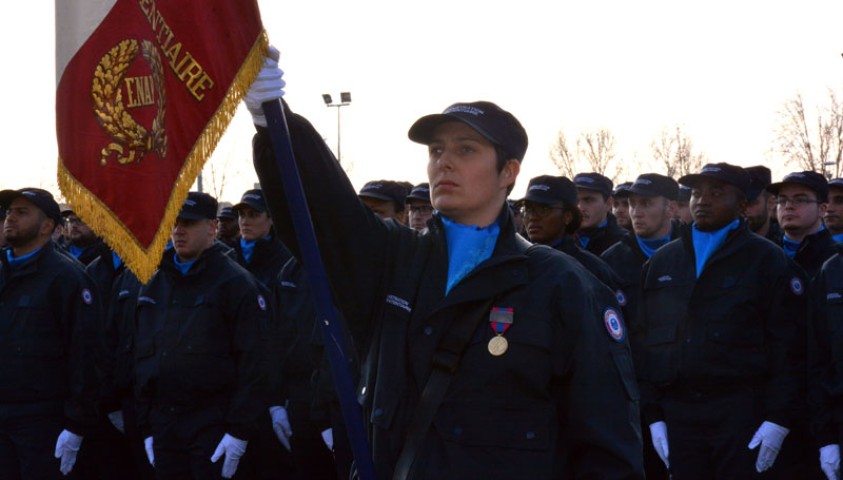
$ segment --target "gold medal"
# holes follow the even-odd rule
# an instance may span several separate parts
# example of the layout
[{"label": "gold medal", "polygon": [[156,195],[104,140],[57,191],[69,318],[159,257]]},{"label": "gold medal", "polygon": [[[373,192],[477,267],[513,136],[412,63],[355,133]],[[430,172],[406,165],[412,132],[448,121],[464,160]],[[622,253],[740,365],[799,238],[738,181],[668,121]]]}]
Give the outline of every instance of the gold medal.
[{"label": "gold medal", "polygon": [[502,355],[507,351],[508,347],[508,342],[504,336],[498,335],[492,338],[491,338],[487,346],[489,353],[494,356],[498,356]]}]

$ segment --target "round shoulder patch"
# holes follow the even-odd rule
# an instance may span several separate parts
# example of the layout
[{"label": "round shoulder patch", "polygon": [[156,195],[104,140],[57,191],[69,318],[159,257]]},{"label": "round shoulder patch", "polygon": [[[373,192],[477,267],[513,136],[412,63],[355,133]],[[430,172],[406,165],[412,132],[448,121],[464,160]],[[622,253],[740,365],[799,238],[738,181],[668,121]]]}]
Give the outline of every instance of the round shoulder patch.
[{"label": "round shoulder patch", "polygon": [[257,299],[258,304],[259,308],[263,311],[266,311],[267,307],[266,302],[264,298],[261,294],[258,294]]},{"label": "round shoulder patch", "polygon": [[623,290],[619,289],[616,292],[616,296],[618,303],[620,307],[626,306],[627,302],[627,298],[624,293]]},{"label": "round shoulder patch", "polygon": [[625,330],[621,316],[614,308],[607,308],[603,315],[604,324],[609,335],[614,341],[619,342],[623,341],[625,337]]},{"label": "round shoulder patch", "polygon": [[798,277],[793,277],[790,282],[790,288],[793,294],[797,295],[801,295],[803,293],[804,289],[803,285],[801,281]]},{"label": "round shoulder patch", "polygon": [[82,298],[85,303],[89,305],[92,304],[93,298],[90,290],[86,288],[85,287],[82,291]]}]

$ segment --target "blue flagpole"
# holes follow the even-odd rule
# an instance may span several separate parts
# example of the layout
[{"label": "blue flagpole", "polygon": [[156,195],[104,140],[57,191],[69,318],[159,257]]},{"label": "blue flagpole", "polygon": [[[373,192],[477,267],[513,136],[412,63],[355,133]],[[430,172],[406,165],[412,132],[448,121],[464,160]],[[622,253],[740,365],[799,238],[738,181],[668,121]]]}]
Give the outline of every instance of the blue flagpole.
[{"label": "blue flagpole", "polygon": [[262,105],[267,122],[272,147],[279,170],[304,266],[308,278],[318,322],[321,326],[332,373],[358,474],[359,480],[376,480],[375,471],[359,404],[348,366],[349,361],[343,349],[342,327],[337,321],[325,271],[295,160],[286,119],[280,101],[271,101]]}]

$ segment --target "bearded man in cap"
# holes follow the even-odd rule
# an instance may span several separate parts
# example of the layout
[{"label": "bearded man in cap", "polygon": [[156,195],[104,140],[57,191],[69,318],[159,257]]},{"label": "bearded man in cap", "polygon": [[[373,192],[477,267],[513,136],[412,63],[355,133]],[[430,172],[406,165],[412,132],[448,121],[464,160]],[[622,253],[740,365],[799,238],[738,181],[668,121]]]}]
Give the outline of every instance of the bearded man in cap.
[{"label": "bearded man in cap", "polygon": [[93,284],[78,263],[58,251],[52,240],[53,230],[62,221],[58,205],[49,192],[35,188],[0,191],[0,204],[7,214],[4,224],[4,234],[9,247],[0,251],[0,340],[0,471],[0,477],[14,479],[57,479],[71,472],[84,438],[95,423],[95,391],[92,352],[99,312]]},{"label": "bearded man in cap", "polygon": [[835,242],[839,244],[843,243],[843,178],[835,178],[828,181],[829,193],[829,199],[823,221],[826,227],[830,232]]},{"label": "bearded man in cap", "polygon": [[777,245],[781,245],[782,232],[777,222],[772,221],[772,217],[775,217],[776,207],[775,196],[766,189],[771,183],[771,170],[764,166],[752,166],[745,169],[751,178],[750,188],[747,193],[747,206],[745,212],[745,216],[752,231],[757,234],[770,240]]}]

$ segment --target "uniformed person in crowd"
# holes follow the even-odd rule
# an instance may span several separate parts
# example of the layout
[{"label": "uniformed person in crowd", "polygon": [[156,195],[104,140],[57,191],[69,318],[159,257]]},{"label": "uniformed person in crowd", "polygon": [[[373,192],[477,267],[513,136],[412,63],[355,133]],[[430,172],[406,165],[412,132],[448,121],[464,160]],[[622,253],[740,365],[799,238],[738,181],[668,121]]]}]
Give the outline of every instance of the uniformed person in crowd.
[{"label": "uniformed person in crowd", "polygon": [[134,374],[139,426],[144,434],[148,457],[159,479],[207,479],[232,477],[254,431],[255,422],[266,409],[266,376],[261,338],[269,320],[269,303],[256,279],[222,252],[224,247],[215,241],[217,226],[217,201],[207,193],[189,192],[172,230],[172,248],[166,251],[159,268],[148,283],[141,288],[137,300]]},{"label": "uniformed person in crowd", "polygon": [[776,207],[776,197],[766,189],[771,183],[771,170],[764,166],[753,166],[745,169],[751,178],[751,186],[747,194],[747,204],[745,215],[751,231],[770,240],[776,244],[781,246],[782,232],[778,223],[771,221],[771,215],[775,217]]},{"label": "uniformed person in crowd", "polygon": [[8,212],[4,222],[4,233],[9,246],[0,252],[0,345],[0,477],[7,479],[58,479],[72,471],[78,451],[94,421],[95,384],[92,357],[95,324],[98,320],[98,305],[93,285],[78,263],[59,253],[52,240],[53,231],[62,221],[58,205],[49,192],[35,188],[0,191],[0,206]]},{"label": "uniformed person in crowd", "polygon": [[275,281],[281,269],[291,256],[290,252],[274,232],[272,219],[270,215],[261,189],[253,189],[245,192],[242,196],[240,202],[232,207],[237,214],[240,234],[240,239],[234,246],[237,256],[238,263],[252,273],[261,284],[268,287]]},{"label": "uniformed person in crowd", "polygon": [[678,221],[683,225],[690,225],[694,222],[690,210],[689,201],[690,203],[691,188],[680,184],[677,199],[677,206],[674,219]]},{"label": "uniformed person in crowd", "polygon": [[612,213],[615,217],[618,225],[628,231],[633,231],[629,210],[628,191],[633,182],[624,182],[614,187],[615,188],[612,195],[613,199]]},{"label": "uniformed person in crowd", "polygon": [[618,225],[615,217],[611,212],[613,204],[612,192],[613,184],[611,180],[598,173],[582,173],[575,176],[574,180],[578,194],[578,207],[582,214],[582,224],[577,234],[581,247],[598,256],[626,235],[627,231]]},{"label": "uniformed person in crowd", "polygon": [[217,216],[219,223],[219,229],[217,235],[217,240],[221,241],[231,248],[235,248],[240,239],[240,231],[239,227],[238,214],[230,205],[221,207]]},{"label": "uniformed person in crowd", "polygon": [[581,221],[581,215],[577,206],[577,192],[573,182],[566,177],[543,175],[531,179],[528,185],[526,196],[520,203],[526,224],[526,229],[529,240],[534,243],[547,245],[571,256],[578,261],[601,281],[614,291],[619,292],[621,300],[624,294],[620,290],[620,279],[606,263],[595,255],[581,248],[574,237]]},{"label": "uniformed person in crowd", "polygon": [[829,194],[827,207],[823,219],[825,225],[831,234],[836,243],[843,243],[843,178],[835,178],[828,181]]},{"label": "uniformed person in crowd", "polygon": [[[657,250],[679,236],[679,223],[673,220],[676,208],[675,200],[678,195],[679,187],[676,181],[669,177],[653,173],[647,173],[639,176],[627,190],[628,200],[634,235],[625,237],[603,253],[601,257],[617,274],[621,279],[620,287],[625,296],[626,309],[634,362],[639,369],[643,365],[642,322],[638,315],[642,291],[641,277],[643,266]],[[645,471],[648,479],[661,479],[667,477],[667,472],[649,441],[649,432],[645,429],[644,434],[645,443],[644,448]]]},{"label": "uniformed person in crowd", "polygon": [[843,369],[843,301],[843,251],[838,244],[838,252],[825,262],[816,278],[811,293],[812,303],[809,336],[809,410],[811,414],[811,430],[816,447],[819,448],[819,461],[820,467],[828,480],[838,480],[840,476],[840,446],[843,441],[843,378],[840,374]]},{"label": "uniformed person in crowd", "polygon": [[705,165],[699,173],[684,176],[678,181],[692,188],[691,207],[694,217],[693,227],[683,230],[680,239],[658,249],[644,266],[642,307],[644,359],[640,374],[644,417],[651,431],[654,447],[676,480],[693,479],[749,479],[772,468],[771,475],[790,467],[786,459],[775,460],[795,421],[800,407],[804,377],[804,329],[800,327],[806,310],[805,279],[801,270],[775,245],[750,232],[742,216],[751,179],[742,168],[723,163]]},{"label": "uniformed person in crowd", "polygon": [[[243,193],[239,202],[232,207],[238,218],[238,230],[241,238],[233,245],[238,263],[251,273],[269,292],[283,267],[292,257],[289,251],[274,232],[273,223],[261,189],[250,189]],[[276,412],[274,421],[272,413],[277,411],[283,405],[278,402],[271,402],[272,409],[262,411],[257,428],[249,449],[240,468],[241,474],[253,479],[274,478],[277,472],[288,468],[289,462],[288,453],[276,435],[272,425],[281,421]],[[264,368],[268,371],[277,367],[276,363],[281,359],[279,352],[272,352],[277,356],[265,358],[269,361]],[[271,352],[278,346],[274,343],[266,346]],[[273,331],[278,327],[273,319],[271,323]]]},{"label": "uniformed person in crowd", "polygon": [[108,248],[100,237],[86,224],[79,218],[73,210],[65,210],[61,212],[66,230],[65,237],[66,241],[65,248],[72,256],[86,266],[101,255],[109,250]]},{"label": "uniformed person in crowd", "polygon": [[828,183],[823,175],[810,171],[789,173],[782,181],[768,186],[767,190],[776,196],[778,222],[784,232],[781,243],[785,253],[804,269],[811,279],[816,275],[824,262],[836,252],[835,245],[830,233],[822,223],[828,200]]},{"label": "uniformed person in crowd", "polygon": [[393,219],[402,224],[406,224],[406,211],[405,206],[406,198],[409,192],[404,185],[399,182],[388,180],[374,180],[366,183],[361,189],[358,196],[375,214],[384,219]]},{"label": "uniformed person in crowd", "polygon": [[430,202],[430,193],[429,184],[426,182],[415,185],[408,195],[406,199],[408,210],[409,225],[413,230],[420,231],[427,228],[427,223],[433,215],[433,208]]},{"label": "uniformed person in crowd", "polygon": [[[420,118],[409,130],[410,139],[427,146],[429,157],[427,168],[435,214],[427,233],[419,233],[382,220],[354,199],[355,191],[319,133],[303,118],[288,112],[287,120],[305,191],[312,192],[310,208],[337,301],[349,322],[367,324],[374,335],[360,390],[370,430],[375,465],[379,478],[451,479],[462,478],[643,478],[636,389],[625,328],[613,293],[569,257],[544,246],[530,246],[515,234],[506,199],[518,175],[527,144],[526,132],[514,116],[488,101],[454,104],[442,113]],[[275,61],[269,58],[245,100],[259,131],[254,141],[256,168],[265,190],[277,225],[288,211],[260,105],[265,101],[276,101],[281,95],[280,71]],[[443,400],[431,403],[419,403],[425,389]]]}]

